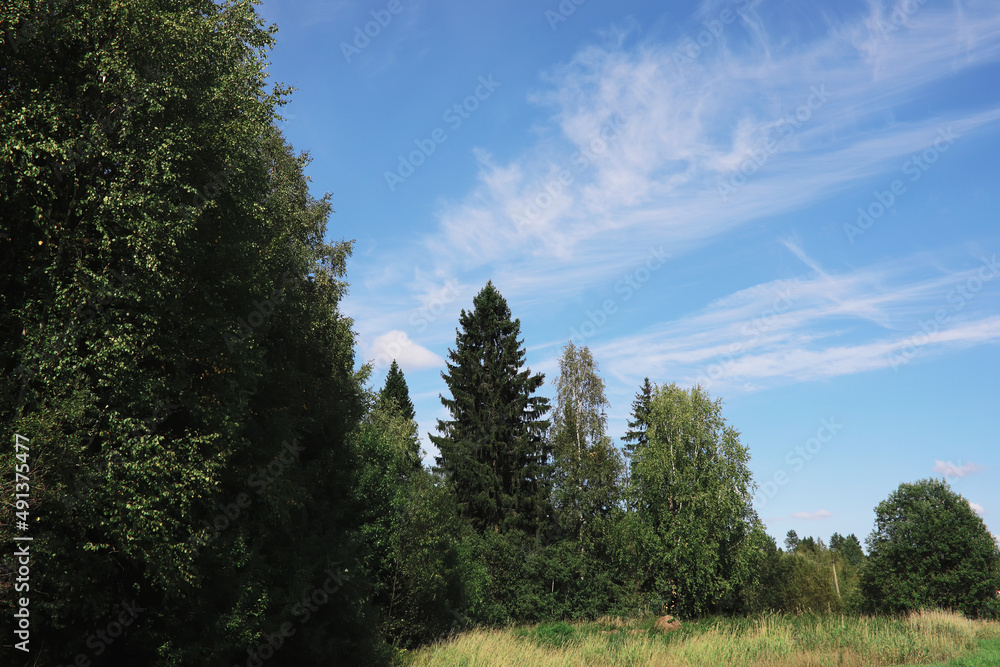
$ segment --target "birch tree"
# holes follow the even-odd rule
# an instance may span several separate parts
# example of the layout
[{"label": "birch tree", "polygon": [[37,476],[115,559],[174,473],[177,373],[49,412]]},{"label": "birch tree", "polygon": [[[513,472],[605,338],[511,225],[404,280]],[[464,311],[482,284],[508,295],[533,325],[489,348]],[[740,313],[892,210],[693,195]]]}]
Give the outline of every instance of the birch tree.
[{"label": "birch tree", "polygon": [[647,442],[637,447],[632,465],[630,491],[636,512],[634,528],[643,547],[640,552],[648,565],[644,586],[658,594],[675,614],[698,615],[734,604],[742,586],[752,578],[752,564],[758,553],[754,533],[762,528],[751,503],[754,486],[748,466],[749,450],[739,442],[739,432],[727,424],[721,414],[721,400],[712,400],[699,386],[687,391],[673,384],[655,388],[650,404]]},{"label": "birch tree", "polygon": [[599,377],[597,364],[587,346],[577,348],[571,341],[564,347],[557,383],[557,403],[551,434],[556,470],[554,499],[559,521],[563,529],[581,541],[597,522],[607,517],[615,508],[619,499],[618,484],[622,471],[622,457],[606,433],[608,403],[603,380]]}]

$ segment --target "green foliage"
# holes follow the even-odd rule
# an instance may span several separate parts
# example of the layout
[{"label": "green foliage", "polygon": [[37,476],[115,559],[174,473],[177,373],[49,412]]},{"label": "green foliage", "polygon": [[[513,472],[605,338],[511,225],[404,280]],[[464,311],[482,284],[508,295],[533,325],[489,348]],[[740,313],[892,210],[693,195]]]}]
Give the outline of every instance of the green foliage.
[{"label": "green foliage", "polygon": [[468,557],[481,569],[472,573],[469,600],[469,617],[477,623],[494,626],[557,619],[587,619],[618,611],[623,590],[613,571],[598,556],[582,554],[577,541],[569,539],[557,540],[547,544],[516,529],[502,533],[488,531],[469,542],[471,549]]},{"label": "green foliage", "polygon": [[628,422],[628,430],[623,438],[626,451],[629,455],[633,455],[637,447],[644,447],[647,442],[646,432],[650,422],[650,404],[654,388],[647,376],[632,404],[632,417]]},{"label": "green foliage", "polygon": [[[0,367],[9,381],[0,385],[0,440],[30,439],[33,640],[38,664],[56,664],[91,651],[86,638],[113,619],[122,601],[136,600],[144,615],[105,654],[108,662],[159,666],[243,662],[285,622],[296,629],[269,664],[379,664],[394,646],[409,648],[469,625],[593,618],[640,609],[690,616],[748,610],[821,611],[857,608],[862,584],[869,610],[899,612],[923,606],[948,606],[979,616],[999,615],[1000,553],[980,518],[941,481],[904,485],[879,507],[868,559],[855,535],[816,539],[789,532],[781,553],[753,512],[748,452],[706,392],[644,382],[633,403],[626,440],[630,477],[607,432],[605,387],[589,349],[568,344],[562,354],[551,432],[542,375],[529,372],[518,321],[491,282],[464,312],[446,374],[450,420],[438,422],[439,471],[422,468],[414,412],[404,375],[394,360],[379,396],[365,388],[370,368],[355,372],[353,323],[340,312],[351,242],[325,242],[331,201],[309,195],[306,155],[295,154],[274,125],[288,89],[265,89],[265,56],[274,40],[249,3],[202,0],[50,3],[14,0],[0,12],[7,47],[0,65],[0,182],[6,210],[0,248]],[[539,642],[562,647],[575,639],[572,626],[548,623],[534,630]],[[0,491],[11,494],[16,451],[0,450]],[[307,616],[303,607],[335,569],[347,574]],[[0,607],[12,614],[15,592],[8,578],[0,580]],[[2,524],[0,538],[10,543],[15,526]]]},{"label": "green foliage", "polygon": [[[812,612],[816,613],[848,611],[855,612],[860,609],[859,579],[861,562],[853,562],[852,544],[857,545],[856,539],[844,538],[835,533],[830,543],[839,545],[837,550],[826,547],[822,540],[809,536],[801,538],[792,530],[786,538],[786,545],[794,545],[787,553],[778,550],[772,539],[764,551],[764,558],[760,565],[760,577],[750,597],[748,607],[755,611],[774,611],[792,613]],[[834,576],[834,566],[836,570],[836,582]]]},{"label": "green foliage", "polygon": [[571,342],[566,345],[559,363],[560,372],[556,382],[557,402],[550,436],[554,457],[554,483],[553,498],[558,522],[565,532],[576,540],[601,539],[596,529],[603,525],[616,509],[619,501],[622,466],[621,457],[606,434],[606,409],[609,404],[604,393],[604,381],[599,377],[597,365],[587,347],[578,348]]},{"label": "green foliage", "polygon": [[865,556],[858,538],[853,533],[845,537],[835,532],[831,537],[829,548],[835,555],[843,559],[855,568],[860,568],[865,560]]},{"label": "green foliage", "polygon": [[541,623],[529,631],[522,631],[523,635],[530,637],[541,646],[555,648],[560,648],[568,645],[575,640],[577,633],[577,629],[573,626],[565,622],[551,622],[549,623]]},{"label": "green foliage", "polygon": [[463,627],[467,621],[463,614],[469,603],[469,585],[475,578],[474,564],[469,562],[465,541],[471,538],[472,528],[459,517],[454,497],[442,478],[420,469],[408,486],[408,496],[401,516],[389,591],[389,603],[386,609],[385,636],[397,645],[408,647],[436,639],[455,629]]},{"label": "green foliage", "polygon": [[945,481],[928,479],[909,484],[903,484],[876,508],[876,526],[867,540],[869,555],[862,582],[866,603],[873,610],[896,613],[927,607],[956,609],[971,617],[987,614],[1000,586],[1000,549],[981,518],[976,515],[965,498],[954,492]]},{"label": "green foliage", "polygon": [[835,591],[831,567],[810,554],[796,552],[783,555],[780,564],[780,610],[794,613],[809,612],[817,613],[840,610],[841,602]]},{"label": "green foliage", "polygon": [[453,418],[447,421],[438,420],[439,436],[429,436],[441,453],[437,461],[455,492],[462,512],[478,531],[520,529],[535,533],[542,527],[547,513],[547,475],[549,451],[543,435],[549,424],[541,419],[549,408],[547,399],[531,395],[543,384],[543,376],[523,369],[526,354],[519,339],[520,320],[513,320],[507,303],[490,281],[474,299],[474,310],[469,313],[462,309],[455,350],[449,350],[448,373],[441,373],[453,397],[440,399]]},{"label": "green foliage", "polygon": [[636,543],[634,561],[649,563],[639,586],[663,596],[669,609],[680,615],[697,615],[735,605],[742,586],[751,580],[753,568],[761,553],[750,539],[759,521],[751,505],[753,484],[748,467],[748,451],[739,441],[737,431],[726,424],[721,415],[721,401],[711,401],[699,386],[689,391],[673,385],[655,388],[651,401],[647,445],[637,448],[632,463],[631,492],[636,513],[627,530]]},{"label": "green foliage", "polygon": [[[285,621],[298,630],[274,660],[291,664],[374,660],[381,650],[370,629],[365,580],[352,576],[301,626],[295,604],[322,584],[330,567],[355,571],[361,513],[350,497],[357,465],[345,436],[362,414],[360,378],[354,374],[352,322],[339,313],[349,242],[324,243],[330,201],[309,196],[305,156],[294,154],[273,124],[287,89],[265,87],[265,56],[273,40],[249,3],[139,1],[122,5],[97,0],[62,4],[35,33],[0,63],[1,188],[5,196],[4,235],[0,242],[0,367],[11,380],[0,387],[0,439],[9,444],[16,432],[32,440],[33,511],[46,519],[33,525],[32,630],[40,665],[74,658],[94,630],[104,627],[120,601],[133,599],[148,611],[104,656],[133,664],[166,665],[243,660]],[[3,31],[31,20],[33,3],[5,4]],[[11,451],[0,453],[5,492],[10,490]],[[4,613],[10,613],[11,589],[1,589]],[[9,541],[12,527],[4,524],[0,536]]]},{"label": "green foliage", "polygon": [[408,482],[419,467],[418,446],[415,424],[401,415],[392,407],[377,402],[351,435],[355,458],[361,462],[356,480],[351,489],[353,499],[362,512],[360,532],[367,550],[363,564],[373,580],[372,595],[384,609],[389,606],[388,587],[397,554],[401,517],[409,498]]},{"label": "green foliage", "polygon": [[396,407],[405,419],[412,420],[415,418],[415,411],[409,393],[405,378],[396,361],[397,360],[393,360],[387,375],[385,384],[379,396],[380,400],[384,402],[395,401]]}]

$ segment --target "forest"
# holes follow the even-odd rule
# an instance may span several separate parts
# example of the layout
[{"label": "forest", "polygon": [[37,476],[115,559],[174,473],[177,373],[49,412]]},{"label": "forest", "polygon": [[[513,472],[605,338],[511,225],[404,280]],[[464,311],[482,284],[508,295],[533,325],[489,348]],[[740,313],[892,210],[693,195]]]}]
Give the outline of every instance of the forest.
[{"label": "forest", "polygon": [[0,442],[5,510],[0,521],[4,665],[384,665],[415,649],[471,629],[670,614],[684,621],[768,613],[895,616],[926,608],[952,609],[974,619],[1000,619],[1000,550],[979,516],[940,478],[905,482],[876,509],[872,535],[797,536],[792,530],[778,546],[754,510],[750,454],[716,396],[657,377],[638,386],[622,445],[608,431],[604,380],[589,347],[565,344],[555,378],[528,369],[520,321],[491,281],[463,308],[443,376],[449,392],[440,398],[449,415],[429,436],[441,454],[426,467],[406,379],[395,361],[383,381],[358,354],[352,320],[342,313],[352,241],[339,239],[330,194],[314,197],[304,172],[310,156],[291,147],[276,125],[291,88],[266,83],[266,54],[276,38],[249,3],[145,0],[131,3],[14,0],[1,10],[0,100],[2,219],[0,226]]}]

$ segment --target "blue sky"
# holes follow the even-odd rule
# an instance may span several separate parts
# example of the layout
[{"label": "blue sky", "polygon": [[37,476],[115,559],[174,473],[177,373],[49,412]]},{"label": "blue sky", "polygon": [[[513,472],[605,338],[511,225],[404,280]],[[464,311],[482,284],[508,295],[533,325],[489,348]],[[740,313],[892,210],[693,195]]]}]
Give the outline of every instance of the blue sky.
[{"label": "blue sky", "polygon": [[405,370],[428,459],[436,454],[426,435],[446,413],[440,402],[445,354],[454,345],[458,313],[492,279],[521,323],[530,368],[547,374],[542,392],[551,397],[561,348],[572,337],[592,350],[607,385],[609,435],[620,438],[641,380],[706,386],[751,451],[759,514],[778,543],[789,529],[827,539],[834,532],[869,535],[876,505],[901,483],[942,475],[971,502],[995,534],[1000,534],[1000,345],[1000,8],[994,0],[793,3],[780,1],[678,2],[665,9],[654,2],[340,2],[269,0],[258,8],[266,22],[279,26],[270,76],[297,89],[284,111],[283,131],[297,149],[310,152],[313,193],[333,192],[329,237],[355,239],[345,311],[354,318],[360,360],[375,360],[378,385],[392,356]]}]

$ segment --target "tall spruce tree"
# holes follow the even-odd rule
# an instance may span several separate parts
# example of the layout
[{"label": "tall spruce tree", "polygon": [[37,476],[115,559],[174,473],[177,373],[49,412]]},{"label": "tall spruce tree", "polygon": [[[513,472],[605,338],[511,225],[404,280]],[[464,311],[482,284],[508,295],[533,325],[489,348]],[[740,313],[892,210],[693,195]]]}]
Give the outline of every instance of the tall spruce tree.
[{"label": "tall spruce tree", "polygon": [[460,508],[478,531],[520,529],[530,533],[538,529],[547,512],[547,472],[550,452],[544,435],[550,423],[541,419],[549,409],[548,399],[532,395],[543,383],[544,376],[524,369],[525,351],[519,338],[520,320],[511,320],[511,313],[505,299],[489,281],[474,300],[472,312],[461,311],[455,349],[449,351],[448,373],[441,373],[453,397],[440,399],[452,416],[451,420],[438,420],[438,436],[430,435],[431,441],[441,450],[437,463],[450,481]]},{"label": "tall spruce tree", "polygon": [[384,403],[394,400],[399,413],[406,419],[411,420],[415,418],[414,407],[410,398],[405,378],[396,361],[393,360],[387,375],[385,385],[379,394],[380,401]]},{"label": "tall spruce tree", "polygon": [[649,426],[650,412],[650,405],[654,388],[647,376],[641,388],[632,404],[632,418],[628,423],[629,429],[623,439],[627,452],[632,455],[637,448],[646,446],[647,440],[646,432]]}]

